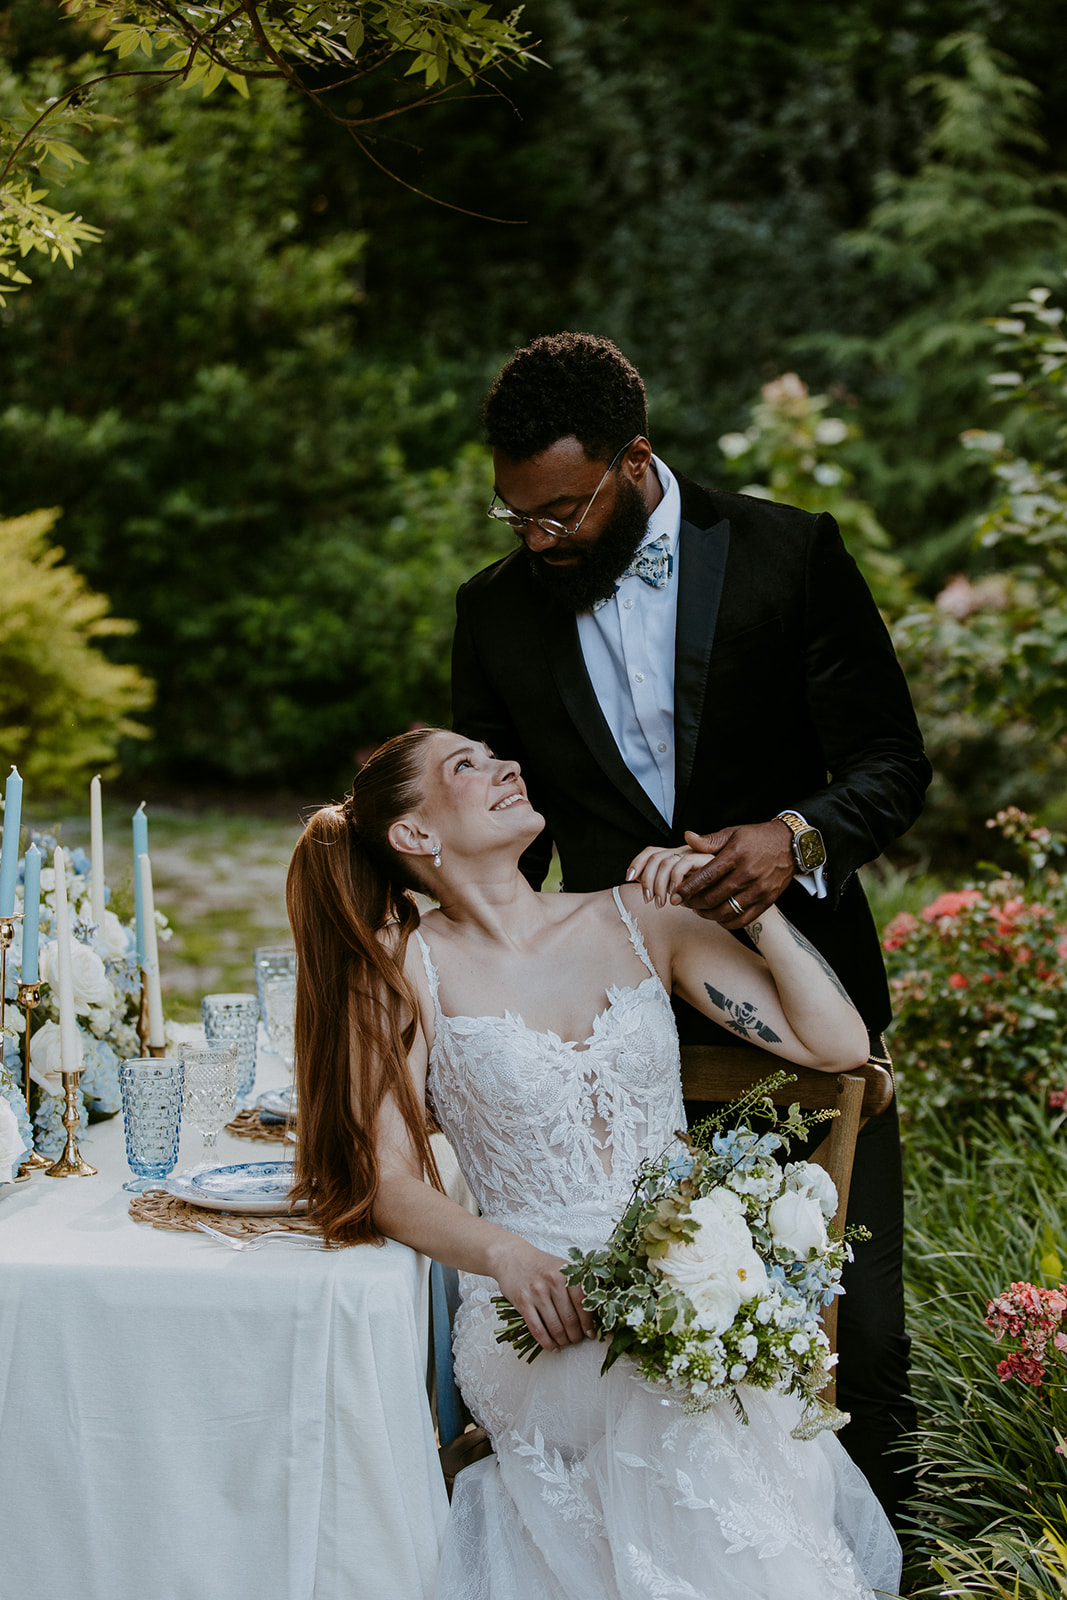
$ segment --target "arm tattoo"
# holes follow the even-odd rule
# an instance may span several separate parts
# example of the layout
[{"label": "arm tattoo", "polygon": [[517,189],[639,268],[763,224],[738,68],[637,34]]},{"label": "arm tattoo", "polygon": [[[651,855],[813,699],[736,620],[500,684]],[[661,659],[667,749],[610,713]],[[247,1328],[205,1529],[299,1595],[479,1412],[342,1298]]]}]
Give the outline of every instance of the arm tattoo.
[{"label": "arm tattoo", "polygon": [[754,945],[759,946],[762,929],[762,922],[757,920],[747,926],[745,930]]},{"label": "arm tattoo", "polygon": [[784,924],[796,944],[813,958],[839,995],[855,1010],[855,1004],[833,969],[821,954],[799,931],[789,920],[783,917]]},{"label": "arm tattoo", "polygon": [[704,987],[714,1005],[726,1014],[725,1025],[742,1038],[748,1040],[754,1034],[766,1043],[781,1043],[781,1039],[772,1029],[758,1018],[755,1005],[749,1001],[735,1002],[705,982]]}]

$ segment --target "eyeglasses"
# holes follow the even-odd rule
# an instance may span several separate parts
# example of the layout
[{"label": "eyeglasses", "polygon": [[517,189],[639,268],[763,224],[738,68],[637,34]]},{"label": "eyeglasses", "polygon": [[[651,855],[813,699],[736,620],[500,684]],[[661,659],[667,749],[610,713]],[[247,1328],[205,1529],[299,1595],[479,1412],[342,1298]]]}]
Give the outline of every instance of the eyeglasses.
[{"label": "eyeglasses", "polygon": [[504,505],[496,505],[499,495],[495,494],[486,514],[493,520],[506,523],[518,534],[530,526],[535,526],[548,535],[556,539],[570,537],[577,533],[588,514],[598,494],[620,458],[642,435],[637,435],[621,447],[611,461],[591,496],[584,512],[573,527],[567,527],[564,523],[549,517],[542,518],[520,515]]}]

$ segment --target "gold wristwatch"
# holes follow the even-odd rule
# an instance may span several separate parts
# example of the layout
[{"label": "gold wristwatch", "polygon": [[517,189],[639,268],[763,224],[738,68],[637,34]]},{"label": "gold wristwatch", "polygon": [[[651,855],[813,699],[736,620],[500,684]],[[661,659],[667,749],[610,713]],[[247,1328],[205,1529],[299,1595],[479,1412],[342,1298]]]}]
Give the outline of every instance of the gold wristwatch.
[{"label": "gold wristwatch", "polygon": [[793,834],[792,845],[792,852],[797,871],[804,873],[813,871],[825,864],[827,858],[823,839],[819,830],[809,825],[801,816],[794,812],[786,811],[778,814],[778,820],[785,822]]}]

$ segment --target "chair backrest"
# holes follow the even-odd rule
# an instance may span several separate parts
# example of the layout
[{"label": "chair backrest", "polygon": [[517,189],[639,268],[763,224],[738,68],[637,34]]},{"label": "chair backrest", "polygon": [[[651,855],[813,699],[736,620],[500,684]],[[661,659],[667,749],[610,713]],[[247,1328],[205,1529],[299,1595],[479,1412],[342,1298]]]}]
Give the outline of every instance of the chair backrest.
[{"label": "chair backrest", "polygon": [[[837,1188],[839,1205],[833,1222],[838,1229],[844,1228],[858,1133],[864,1120],[886,1109],[893,1095],[893,1082],[885,1065],[873,1060],[849,1073],[833,1074],[789,1064],[754,1046],[683,1046],[681,1051],[683,1092],[687,1101],[730,1102],[784,1066],[797,1079],[772,1092],[770,1098],[778,1107],[799,1103],[802,1110],[832,1110],[838,1113],[828,1124],[827,1135],[808,1159],[825,1168]],[[823,1312],[823,1325],[832,1347],[836,1351],[837,1299]]]}]

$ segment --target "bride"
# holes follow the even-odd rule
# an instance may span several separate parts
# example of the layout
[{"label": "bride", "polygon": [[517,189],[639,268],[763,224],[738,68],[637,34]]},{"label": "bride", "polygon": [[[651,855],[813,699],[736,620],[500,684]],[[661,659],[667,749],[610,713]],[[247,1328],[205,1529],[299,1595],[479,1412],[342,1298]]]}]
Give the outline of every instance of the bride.
[{"label": "bride", "polygon": [[[388,742],[362,768],[345,803],[316,812],[298,843],[289,873],[288,906],[300,959],[296,1022],[300,1124],[296,1183],[333,1243],[398,1239],[466,1274],[454,1338],[457,1377],[469,1408],[490,1434],[495,1454],[458,1475],[437,1590],[438,1600],[821,1600],[896,1590],[900,1549],[870,1489],[833,1434],[794,1441],[798,1400],[746,1387],[747,1424],[726,1401],[696,1416],[622,1359],[604,1376],[588,1313],[559,1270],[569,1248],[602,1245],[625,1206],[638,1163],[664,1150],[683,1121],[678,1045],[668,991],[788,1061],[836,1073],[866,1060],[867,1032],[828,966],[774,908],[747,929],[758,953],[670,899],[684,873],[707,858],[680,849],[642,851],[620,889],[585,895],[536,893],[518,871],[519,857],[544,826],[527,799],[519,767],[448,731],[421,729]],[[482,1213],[473,1217],[441,1192],[425,1126],[427,1100],[452,1144]],[[545,1353],[531,1365],[496,1341],[495,1293],[511,1300]],[[430,895],[440,907],[421,917],[410,890]]]}]

